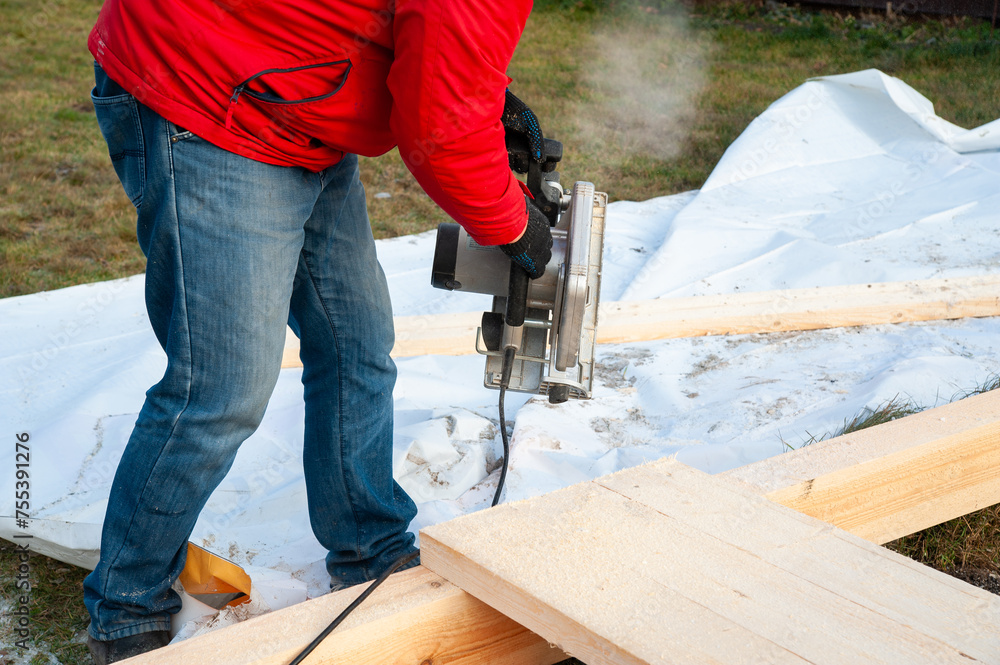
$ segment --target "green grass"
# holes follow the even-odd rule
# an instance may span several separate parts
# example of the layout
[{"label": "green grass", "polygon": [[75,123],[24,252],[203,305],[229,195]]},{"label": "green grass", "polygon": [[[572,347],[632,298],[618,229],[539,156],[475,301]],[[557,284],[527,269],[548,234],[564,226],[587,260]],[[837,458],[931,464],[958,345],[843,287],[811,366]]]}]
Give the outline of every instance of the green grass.
[{"label": "green grass", "polygon": [[[728,146],[770,103],[811,77],[877,67],[904,80],[934,101],[940,116],[969,128],[1000,118],[1000,46],[985,22],[960,19],[927,20],[859,14],[817,13],[765,2],[705,2],[688,9],[664,0],[647,0],[640,5],[610,0],[539,0],[511,66],[512,90],[536,110],[546,134],[564,142],[563,182],[588,179],[616,200],[640,200],[700,187]],[[134,211],[118,185],[97,128],[89,98],[93,72],[84,41],[101,4],[99,0],[0,0],[0,84],[5,93],[0,113],[0,298],[140,273],[145,263],[134,241]],[[33,556],[36,637],[63,663],[88,662],[78,636],[87,622],[80,598],[81,569]],[[361,164],[375,236],[384,237],[430,229],[445,218],[414,182],[395,152]],[[997,567],[996,550],[1000,519],[995,507],[891,544],[917,559],[943,569],[960,564]],[[0,571],[14,569],[10,549],[0,549]],[[877,408],[866,420],[897,416]],[[6,599],[11,579],[0,575]],[[0,645],[8,643],[0,626]],[[392,196],[373,199],[381,191]]]},{"label": "green grass", "polygon": [[[818,436],[807,433],[807,439],[800,444],[793,445],[782,439],[782,442],[786,448],[792,450],[815,443],[893,421],[925,410],[911,401],[897,396],[874,408],[866,408],[851,418],[845,420],[844,425],[832,432]],[[976,392],[971,391],[961,396],[968,396]]]}]

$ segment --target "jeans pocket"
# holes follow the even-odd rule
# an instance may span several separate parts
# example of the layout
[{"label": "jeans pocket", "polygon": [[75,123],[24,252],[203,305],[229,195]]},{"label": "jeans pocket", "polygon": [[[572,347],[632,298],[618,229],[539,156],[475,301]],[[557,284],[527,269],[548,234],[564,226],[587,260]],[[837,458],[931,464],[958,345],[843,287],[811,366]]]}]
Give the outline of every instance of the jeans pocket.
[{"label": "jeans pocket", "polygon": [[100,80],[91,95],[100,130],[108,146],[109,154],[116,173],[128,197],[137,209],[141,204],[145,182],[145,161],[143,137],[137,100],[129,93],[99,96],[99,91],[106,90],[109,86],[101,84]]},{"label": "jeans pocket", "polygon": [[167,130],[171,145],[197,137],[194,133],[179,126],[174,123],[167,121]]}]

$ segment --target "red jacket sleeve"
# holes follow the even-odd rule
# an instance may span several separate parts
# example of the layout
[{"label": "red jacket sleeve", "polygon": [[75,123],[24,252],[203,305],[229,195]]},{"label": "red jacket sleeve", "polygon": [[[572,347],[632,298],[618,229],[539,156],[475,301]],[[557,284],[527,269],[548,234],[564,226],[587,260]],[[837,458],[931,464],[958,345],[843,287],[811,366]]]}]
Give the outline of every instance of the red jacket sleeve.
[{"label": "red jacket sleeve", "polygon": [[480,244],[493,245],[511,242],[523,232],[527,219],[522,189],[509,168],[501,121],[505,89],[510,81],[505,72],[531,9],[531,0],[514,0],[507,2],[473,2],[458,0],[397,0],[394,24],[394,61],[387,81],[394,100],[390,123],[403,160],[426,192]]}]

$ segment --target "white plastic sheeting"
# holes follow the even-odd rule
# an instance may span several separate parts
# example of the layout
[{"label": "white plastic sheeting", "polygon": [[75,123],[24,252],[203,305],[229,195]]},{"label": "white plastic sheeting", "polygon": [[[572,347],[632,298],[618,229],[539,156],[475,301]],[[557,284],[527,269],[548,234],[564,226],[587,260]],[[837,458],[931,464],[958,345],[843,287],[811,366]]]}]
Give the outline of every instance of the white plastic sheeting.
[{"label": "white plastic sheeting", "polygon": [[[640,299],[980,274],[996,271],[1000,245],[1000,121],[967,131],[936,117],[930,102],[900,81],[872,70],[810,81],[771,105],[728,150],[702,190],[638,203],[620,202],[609,206],[602,300]],[[932,407],[1000,372],[998,320],[976,320],[811,332],[688,339],[600,347],[594,400],[551,406],[543,399],[509,394],[506,414],[515,420],[506,500],[529,497],[667,454],[712,473],[767,457],[835,428],[861,410],[897,397]],[[0,300],[0,422],[8,442],[0,453],[0,538],[14,535],[14,435],[29,433],[33,549],[82,566],[94,566],[109,485],[147,387],[158,380],[166,362],[145,320],[142,276]],[[232,470],[212,497],[191,539],[247,568],[261,593],[262,606],[274,609],[325,591],[323,552],[309,531],[300,456],[303,411],[299,370],[283,370],[261,428],[245,443]],[[421,507],[414,529],[487,506],[495,487],[500,449],[495,393],[482,388],[482,358],[427,356],[399,360],[394,451],[396,477]],[[398,315],[486,309],[489,297],[436,291],[429,286],[433,233],[378,242]],[[613,194],[615,183],[596,183]]]}]

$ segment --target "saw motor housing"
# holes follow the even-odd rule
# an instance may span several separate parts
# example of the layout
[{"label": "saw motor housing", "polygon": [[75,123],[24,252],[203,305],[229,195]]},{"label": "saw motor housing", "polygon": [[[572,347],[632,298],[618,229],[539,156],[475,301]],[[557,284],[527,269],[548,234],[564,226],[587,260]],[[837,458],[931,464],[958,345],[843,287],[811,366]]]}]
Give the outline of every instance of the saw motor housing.
[{"label": "saw motor housing", "polygon": [[[559,184],[557,171],[543,166],[528,171],[528,187],[552,223],[552,257],[542,277],[528,282],[523,325],[509,326],[506,319],[510,289],[511,261],[498,247],[480,246],[458,224],[447,223],[439,225],[433,265],[432,286],[444,289],[493,295],[492,310],[484,313],[475,344],[477,351],[487,357],[484,378],[485,387],[500,389],[504,347],[516,346],[508,390],[548,395],[550,403],[561,403],[570,398],[587,399],[591,396],[607,194],[596,192],[593,184],[581,181],[565,192]],[[558,157],[547,161],[552,165],[561,157],[561,144],[546,139],[546,155],[550,154],[550,142],[559,147],[551,151]]]}]

